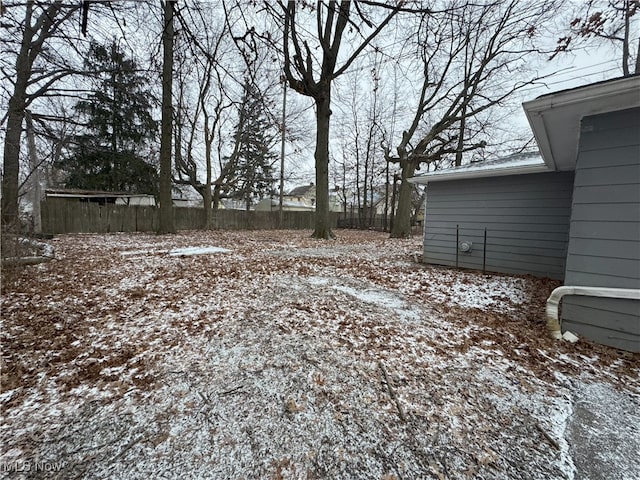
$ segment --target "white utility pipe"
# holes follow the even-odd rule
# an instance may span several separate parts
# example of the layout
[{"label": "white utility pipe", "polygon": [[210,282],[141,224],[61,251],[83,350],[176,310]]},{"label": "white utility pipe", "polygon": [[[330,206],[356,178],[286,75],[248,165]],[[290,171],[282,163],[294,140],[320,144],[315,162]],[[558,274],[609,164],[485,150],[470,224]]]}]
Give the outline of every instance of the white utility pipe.
[{"label": "white utility pipe", "polygon": [[601,297],[623,299],[640,300],[640,289],[628,289],[600,287],[574,286],[562,286],[555,289],[547,300],[546,311],[547,323],[547,327],[552,337],[556,339],[562,339],[561,327],[558,318],[558,309],[559,303],[563,296],[568,295],[575,295]]}]

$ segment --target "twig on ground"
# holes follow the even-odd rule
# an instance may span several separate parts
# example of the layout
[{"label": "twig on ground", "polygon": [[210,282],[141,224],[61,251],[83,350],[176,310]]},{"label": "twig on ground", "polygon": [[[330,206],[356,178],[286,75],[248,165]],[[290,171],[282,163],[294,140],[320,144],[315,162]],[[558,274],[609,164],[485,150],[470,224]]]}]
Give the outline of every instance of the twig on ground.
[{"label": "twig on ground", "polygon": [[386,370],[382,362],[378,360],[378,365],[383,374],[386,385],[391,398],[395,402],[398,412],[400,419],[404,422],[406,422],[406,417],[403,410],[398,398],[394,390]]},{"label": "twig on ground", "polygon": [[130,450],[132,447],[141,442],[145,442],[149,440],[150,439],[146,438],[143,434],[132,441],[127,445],[117,454],[108,461],[108,464],[117,460]]},{"label": "twig on ground", "polygon": [[31,256],[27,257],[8,257],[2,259],[2,266],[27,265],[33,265],[50,261],[54,259],[54,257],[42,256]]},{"label": "twig on ground", "polygon": [[536,428],[540,431],[547,441],[557,450],[561,450],[561,448],[558,442],[554,439],[544,430],[540,424],[536,422],[535,424]]},{"label": "twig on ground", "polygon": [[243,389],[243,385],[240,385],[232,389],[222,392],[218,393],[219,396],[224,396],[233,394],[238,392]]}]

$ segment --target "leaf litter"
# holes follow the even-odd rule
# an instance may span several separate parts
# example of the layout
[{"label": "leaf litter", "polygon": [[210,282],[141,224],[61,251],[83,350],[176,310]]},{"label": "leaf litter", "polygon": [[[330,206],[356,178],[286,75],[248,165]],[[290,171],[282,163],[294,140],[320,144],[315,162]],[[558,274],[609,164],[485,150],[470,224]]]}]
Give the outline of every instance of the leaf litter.
[{"label": "leaf litter", "polygon": [[638,467],[626,457],[640,446],[638,406],[640,402],[640,357],[583,341],[571,346],[546,337],[543,302],[558,282],[526,276],[485,275],[475,272],[432,267],[416,262],[421,250],[420,239],[392,240],[376,232],[338,231],[338,240],[324,243],[308,238],[309,232],[291,231],[244,232],[216,231],[161,237],[146,234],[66,235],[53,240],[58,260],[12,272],[2,289],[2,474],[10,478],[383,478],[587,478],[581,466],[583,451],[576,445],[590,436],[617,435],[616,428],[602,421],[581,432],[572,425],[574,410],[588,401],[583,392],[596,392],[595,402],[625,405],[616,412],[626,427],[613,449],[599,448],[600,462],[616,464],[622,479],[638,477]]}]

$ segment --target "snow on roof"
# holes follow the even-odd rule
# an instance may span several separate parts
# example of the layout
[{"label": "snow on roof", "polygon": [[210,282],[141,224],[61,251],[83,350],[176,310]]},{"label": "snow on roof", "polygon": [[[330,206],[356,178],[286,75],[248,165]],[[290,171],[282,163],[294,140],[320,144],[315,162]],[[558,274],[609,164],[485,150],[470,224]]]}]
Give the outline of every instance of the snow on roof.
[{"label": "snow on roof", "polygon": [[524,152],[490,160],[472,163],[453,168],[433,171],[422,176],[413,177],[410,182],[420,184],[426,184],[430,182],[449,180],[455,179],[478,178],[521,174],[546,172],[548,169],[543,160],[539,152]]},{"label": "snow on roof", "polygon": [[315,192],[315,186],[312,182],[311,184],[297,187],[290,191],[288,195],[291,196],[303,196],[311,192],[312,188]]}]

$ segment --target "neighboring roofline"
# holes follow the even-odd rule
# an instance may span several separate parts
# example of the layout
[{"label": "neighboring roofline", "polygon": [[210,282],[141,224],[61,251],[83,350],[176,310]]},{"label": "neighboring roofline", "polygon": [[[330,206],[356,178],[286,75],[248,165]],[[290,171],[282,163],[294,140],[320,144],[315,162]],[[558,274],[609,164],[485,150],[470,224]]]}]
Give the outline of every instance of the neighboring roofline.
[{"label": "neighboring roofline", "polygon": [[640,74],[605,81],[541,96],[535,99],[522,104],[540,151],[545,162],[551,170],[575,170],[580,132],[580,124],[583,117],[628,109],[640,106]]},{"label": "neighboring roofline", "polygon": [[69,190],[71,191],[57,190],[45,190],[45,195],[49,197],[66,198],[102,198],[109,197],[114,198],[149,197],[153,198],[154,196],[150,194],[115,192],[87,191],[77,191]]}]

